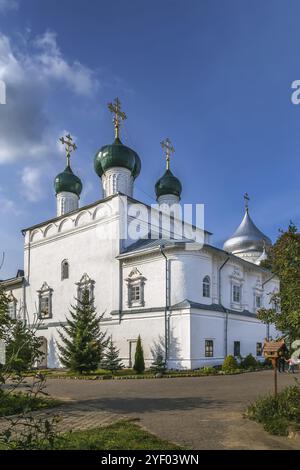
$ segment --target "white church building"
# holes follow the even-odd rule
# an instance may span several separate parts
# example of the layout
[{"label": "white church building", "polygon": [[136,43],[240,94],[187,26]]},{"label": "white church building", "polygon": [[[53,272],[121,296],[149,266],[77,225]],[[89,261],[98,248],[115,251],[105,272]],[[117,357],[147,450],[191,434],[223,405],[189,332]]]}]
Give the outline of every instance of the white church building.
[{"label": "white church building", "polygon": [[[279,280],[259,264],[265,259],[271,242],[256,226],[250,217],[247,197],[244,217],[238,228],[221,249],[214,246],[210,232],[192,227],[202,238],[202,244],[188,237],[177,237],[174,216],[167,230],[162,223],[163,214],[175,204],[179,204],[182,189],[180,181],[170,171],[170,154],[173,149],[168,139],[163,143],[166,153],[167,169],[155,186],[158,210],[133,198],[134,183],[141,170],[141,160],[136,152],[123,144],[119,137],[120,122],[127,117],[120,109],[120,103],[117,98],[109,107],[114,114],[115,140],[111,145],[105,145],[95,154],[94,167],[101,180],[103,198],[81,208],[79,204],[82,185],[80,178],[73,173],[70,164],[70,153],[77,148],[69,135],[60,140],[66,146],[67,166],[54,180],[58,212],[52,219],[24,229],[24,270],[19,270],[16,277],[2,281],[10,300],[10,313],[12,317],[20,316],[33,325],[39,319],[37,334],[43,338],[43,346],[46,354],[42,367],[60,368],[57,348],[58,332],[83,289],[88,288],[98,313],[102,316],[102,328],[112,337],[120,352],[123,363],[132,367],[138,335],[142,340],[146,365],[150,365],[157,350],[161,349],[167,360],[168,367],[175,369],[193,369],[208,365],[221,364],[227,354],[244,356],[250,353],[262,360],[262,344],[266,337],[277,337],[277,332],[272,325],[266,326],[257,319],[256,310],[264,306],[270,309],[270,299],[273,292],[279,290]],[[138,228],[139,237],[134,237],[132,227]]]}]

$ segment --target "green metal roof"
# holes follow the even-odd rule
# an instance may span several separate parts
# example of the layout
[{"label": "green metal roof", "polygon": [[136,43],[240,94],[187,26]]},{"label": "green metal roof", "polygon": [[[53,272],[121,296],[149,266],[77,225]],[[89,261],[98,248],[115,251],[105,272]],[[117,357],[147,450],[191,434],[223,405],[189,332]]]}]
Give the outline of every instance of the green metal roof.
[{"label": "green metal roof", "polygon": [[79,177],[76,176],[73,172],[70,166],[68,165],[63,172],[56,176],[56,177],[54,181],[54,185],[56,194],[66,191],[66,192],[70,192],[75,194],[78,196],[80,196],[82,189],[82,183]]},{"label": "green metal roof", "polygon": [[182,186],[178,178],[174,176],[172,172],[168,169],[167,169],[163,176],[158,180],[155,186],[155,190],[157,198],[158,198],[163,195],[169,195],[171,194],[179,197],[180,198],[182,190]]},{"label": "green metal roof", "polygon": [[122,144],[119,138],[116,138],[113,144],[103,146],[96,154],[94,160],[94,167],[97,174],[101,177],[105,171],[110,168],[117,167],[123,167],[129,169],[131,172],[133,177],[135,178],[139,175],[141,168],[141,161],[138,155],[135,151],[128,147]]}]

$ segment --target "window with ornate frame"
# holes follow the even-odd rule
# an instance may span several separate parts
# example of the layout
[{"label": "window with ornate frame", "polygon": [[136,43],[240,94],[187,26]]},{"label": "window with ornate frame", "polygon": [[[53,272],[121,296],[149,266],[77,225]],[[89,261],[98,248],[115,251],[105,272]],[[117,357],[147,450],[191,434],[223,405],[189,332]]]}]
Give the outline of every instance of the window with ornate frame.
[{"label": "window with ornate frame", "polygon": [[144,287],[146,279],[139,271],[136,267],[130,273],[127,279],[125,280],[127,284],[128,299],[127,301],[128,307],[140,307],[145,305],[144,296]]},{"label": "window with ornate frame", "polygon": [[205,357],[213,357],[214,353],[214,344],[213,340],[205,340]]},{"label": "window with ornate frame", "polygon": [[263,306],[263,288],[262,283],[260,278],[258,277],[255,285],[253,288],[253,295],[254,299],[253,304],[253,311],[255,312]]},{"label": "window with ornate frame", "polygon": [[210,293],[211,281],[209,276],[207,274],[203,279],[202,289],[202,293],[203,297],[208,298],[210,298]]},{"label": "window with ornate frame", "polygon": [[261,356],[263,355],[263,347],[261,342],[257,342],[256,345],[256,356],[260,357]]},{"label": "window with ornate frame", "polygon": [[240,356],[240,341],[234,341],[234,357],[236,357]]},{"label": "window with ornate frame", "polygon": [[8,297],[9,302],[8,305],[8,315],[9,315],[11,319],[15,320],[17,317],[17,299],[13,296],[12,291]]},{"label": "window with ornate frame", "polygon": [[69,263],[66,259],[62,261],[61,266],[61,280],[64,280],[69,278]]},{"label": "window with ornate frame", "polygon": [[80,302],[82,300],[82,296],[84,291],[88,291],[89,295],[89,300],[94,299],[94,291],[95,281],[90,278],[86,272],[82,277],[78,283],[76,283],[77,287],[77,300]]},{"label": "window with ornate frame", "polygon": [[241,286],[236,284],[233,284],[232,287],[232,301],[235,303],[240,303],[241,301]]},{"label": "window with ornate frame", "polygon": [[47,318],[52,318],[52,299],[53,289],[48,286],[47,282],[44,282],[41,288],[38,292],[39,300],[38,316],[42,319]]},{"label": "window with ornate frame", "polygon": [[240,267],[234,267],[232,274],[230,277],[231,285],[231,308],[240,310],[243,308],[242,301],[242,292],[244,281],[243,276],[242,278],[242,273],[239,268]]}]

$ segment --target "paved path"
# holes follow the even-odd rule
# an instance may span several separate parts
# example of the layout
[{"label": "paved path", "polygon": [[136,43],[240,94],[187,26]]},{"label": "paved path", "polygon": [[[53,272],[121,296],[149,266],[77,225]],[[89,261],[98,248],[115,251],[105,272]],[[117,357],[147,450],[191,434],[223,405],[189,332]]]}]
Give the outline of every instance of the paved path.
[{"label": "paved path", "polygon": [[[65,428],[81,429],[111,422],[120,418],[138,418],[143,427],[163,438],[194,449],[299,449],[299,440],[282,437],[271,436],[264,431],[261,426],[242,417],[243,412],[248,404],[259,396],[272,391],[273,381],[272,370],[231,376],[213,376],[209,377],[142,380],[88,381],[84,380],[48,379],[48,391],[52,396],[69,401],[63,409]],[[293,377],[287,374],[279,374],[279,388],[294,383]]]}]

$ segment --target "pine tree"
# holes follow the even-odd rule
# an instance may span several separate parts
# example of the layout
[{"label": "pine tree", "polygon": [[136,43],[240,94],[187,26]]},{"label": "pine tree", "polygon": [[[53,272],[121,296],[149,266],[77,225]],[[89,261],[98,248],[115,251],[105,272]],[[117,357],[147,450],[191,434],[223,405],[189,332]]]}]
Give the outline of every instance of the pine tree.
[{"label": "pine tree", "polygon": [[7,369],[19,372],[25,371],[34,366],[36,361],[42,356],[40,349],[41,343],[41,339],[35,336],[34,330],[28,328],[21,320],[12,320],[9,333],[7,336],[6,357],[7,365]]},{"label": "pine tree", "polygon": [[135,356],[135,360],[133,369],[139,374],[139,373],[143,373],[145,369],[144,356],[142,344],[140,334],[138,337],[136,348]]},{"label": "pine tree", "polygon": [[82,294],[82,299],[77,299],[77,307],[72,306],[70,312],[71,318],[67,318],[67,325],[62,325],[63,332],[58,332],[63,344],[58,344],[58,348],[60,352],[60,359],[63,365],[67,367],[72,371],[82,373],[96,370],[103,356],[103,352],[108,343],[106,337],[106,333],[101,332],[100,327],[101,318],[97,314],[88,290],[84,290]]},{"label": "pine tree", "polygon": [[166,368],[166,364],[164,360],[163,356],[161,352],[158,352],[150,368],[156,373],[160,373],[162,374],[165,372]]},{"label": "pine tree", "polygon": [[106,350],[107,351],[105,351],[103,360],[101,364],[102,368],[110,371],[113,372],[117,370],[122,369],[124,366],[120,359],[119,358],[119,351],[116,347],[113,342],[112,338],[111,336]]}]

